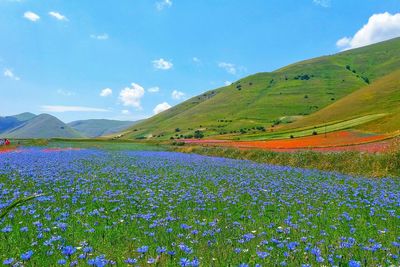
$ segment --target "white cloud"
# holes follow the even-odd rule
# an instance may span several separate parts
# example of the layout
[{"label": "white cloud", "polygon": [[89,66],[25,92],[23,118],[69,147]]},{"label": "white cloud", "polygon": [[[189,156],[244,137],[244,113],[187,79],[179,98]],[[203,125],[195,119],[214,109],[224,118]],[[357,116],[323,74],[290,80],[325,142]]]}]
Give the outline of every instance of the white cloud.
[{"label": "white cloud", "polygon": [[103,89],[100,93],[101,98],[102,97],[106,97],[112,95],[113,91],[112,93],[112,89],[108,88]]},{"label": "white cloud", "polygon": [[171,95],[173,99],[178,100],[182,99],[185,95],[186,94],[177,90],[174,90]]},{"label": "white cloud", "polygon": [[155,60],[152,61],[154,68],[164,70],[168,70],[172,68],[173,66],[173,64],[172,63],[168,61],[163,59],[164,58],[159,58],[161,59]]},{"label": "white cloud", "polygon": [[119,95],[119,99],[125,107],[126,106],[130,106],[134,107],[138,109],[141,109],[141,98],[145,95],[145,91],[143,87],[135,83],[131,83],[131,88],[126,88],[122,90],[121,91]]},{"label": "white cloud", "polygon": [[41,110],[45,112],[53,112],[57,113],[70,112],[109,112],[109,110],[105,109],[88,107],[78,106],[71,106],[47,105],[43,105],[45,106],[41,106]]},{"label": "white cloud", "polygon": [[154,114],[157,114],[162,112],[170,108],[171,108],[171,104],[170,106],[167,102],[163,102],[163,103],[157,105],[153,110]]},{"label": "white cloud", "polygon": [[61,89],[58,89],[57,92],[57,94],[64,96],[71,96],[75,95],[75,92],[70,91]]},{"label": "white cloud", "polygon": [[123,110],[120,112],[124,115],[130,115],[131,114],[129,110]]},{"label": "white cloud", "polygon": [[101,40],[107,40],[109,39],[109,35],[105,33],[99,35],[93,34],[91,34],[90,37],[94,39]]},{"label": "white cloud", "polygon": [[157,10],[161,11],[162,10],[167,7],[171,7],[172,5],[172,0],[163,0],[156,2],[156,6]]},{"label": "white cloud", "polygon": [[218,62],[218,67],[222,68],[223,69],[230,74],[236,75],[235,74],[237,73],[237,69],[235,65],[231,63],[221,62],[219,64]]},{"label": "white cloud", "polygon": [[226,86],[228,86],[232,84],[232,82],[230,81],[225,81],[224,84]]},{"label": "white cloud", "polygon": [[35,22],[39,20],[40,18],[41,17],[36,14],[30,11],[28,11],[24,13],[24,18],[25,18],[33,22]]},{"label": "white cloud", "polygon": [[63,21],[68,21],[67,17],[58,12],[54,11],[52,11],[48,13],[49,15],[58,20]]},{"label": "white cloud", "polygon": [[20,80],[20,78],[14,74],[12,70],[10,69],[5,69],[3,73],[4,76],[13,80],[18,81]]},{"label": "white cloud", "polygon": [[160,90],[161,89],[157,86],[153,87],[152,87],[147,90],[149,93],[158,93]]},{"label": "white cloud", "polygon": [[322,7],[327,8],[331,6],[331,0],[313,0],[313,3]]},{"label": "white cloud", "polygon": [[368,23],[363,26],[353,37],[344,37],[338,40],[336,44],[340,49],[346,50],[360,47],[383,41],[394,38],[400,36],[400,13],[394,14],[393,15],[387,12],[383,13],[375,14],[370,17]]}]

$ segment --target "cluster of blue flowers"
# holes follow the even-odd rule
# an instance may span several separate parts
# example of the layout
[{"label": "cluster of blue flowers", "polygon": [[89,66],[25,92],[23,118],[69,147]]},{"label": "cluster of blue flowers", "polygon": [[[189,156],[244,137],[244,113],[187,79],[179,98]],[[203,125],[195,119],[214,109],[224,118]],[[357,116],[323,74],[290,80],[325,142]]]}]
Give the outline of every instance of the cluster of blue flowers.
[{"label": "cluster of blue flowers", "polygon": [[172,266],[400,266],[400,181],[396,179],[370,179],[287,167],[256,164],[252,162],[169,152],[80,150],[46,152],[36,148],[22,152],[2,154],[0,158],[0,211],[17,199],[37,193],[44,195],[18,207],[0,221],[0,264],[12,266],[32,265],[39,266],[107,266],[118,265],[145,266],[149,265]]}]

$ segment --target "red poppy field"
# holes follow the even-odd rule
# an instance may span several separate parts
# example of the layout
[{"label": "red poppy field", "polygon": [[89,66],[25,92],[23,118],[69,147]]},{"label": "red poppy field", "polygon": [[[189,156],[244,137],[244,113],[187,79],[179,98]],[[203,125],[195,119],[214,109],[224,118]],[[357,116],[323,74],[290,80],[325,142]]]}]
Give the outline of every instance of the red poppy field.
[{"label": "red poppy field", "polygon": [[393,136],[383,134],[379,135],[362,133],[351,131],[339,131],[337,132],[332,132],[325,135],[317,135],[298,138],[262,141],[237,141],[215,140],[185,140],[185,143],[212,146],[233,147],[243,149],[261,149],[284,152],[291,152],[299,150],[330,151],[354,151],[369,152],[373,153],[378,152],[384,152],[388,150],[391,143],[389,139]]}]

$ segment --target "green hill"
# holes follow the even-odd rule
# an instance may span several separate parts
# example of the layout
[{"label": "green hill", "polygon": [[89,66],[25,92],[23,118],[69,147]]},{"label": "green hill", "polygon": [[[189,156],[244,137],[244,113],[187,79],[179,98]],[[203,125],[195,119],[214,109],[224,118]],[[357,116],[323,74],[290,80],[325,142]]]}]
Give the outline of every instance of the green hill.
[{"label": "green hill", "polygon": [[[166,139],[193,135],[196,130],[200,130],[207,136],[217,136],[223,134],[239,135],[251,132],[261,133],[271,126],[298,121],[298,127],[303,127],[308,125],[300,123],[306,117],[326,107],[389,74],[400,69],[400,37],[388,41],[328,56],[321,57],[296,63],[269,73],[260,73],[246,77],[228,86],[209,91],[201,95],[192,98],[168,110],[150,118],[134,126],[122,133],[122,138],[132,139],[137,138],[145,138]],[[338,120],[333,116],[331,120]]]},{"label": "green hill", "polygon": [[103,119],[93,119],[91,120],[81,120],[68,123],[68,125],[85,136],[88,137],[96,137],[108,135],[119,132],[123,131],[137,123],[138,122],[126,121],[109,120]]},{"label": "green hill", "polygon": [[67,138],[77,138],[82,137],[82,135],[61,121],[55,117],[47,114],[42,114],[25,121],[17,126],[4,132],[0,134],[0,137],[15,138],[52,138],[56,137]]},{"label": "green hill", "polygon": [[370,85],[366,86],[343,98],[323,109],[285,127],[282,129],[294,129],[300,127],[306,127],[323,124],[323,123],[338,120],[348,120],[363,116],[377,114],[387,114],[383,117],[354,127],[363,130],[382,133],[390,133],[400,129],[400,69],[378,80]]}]

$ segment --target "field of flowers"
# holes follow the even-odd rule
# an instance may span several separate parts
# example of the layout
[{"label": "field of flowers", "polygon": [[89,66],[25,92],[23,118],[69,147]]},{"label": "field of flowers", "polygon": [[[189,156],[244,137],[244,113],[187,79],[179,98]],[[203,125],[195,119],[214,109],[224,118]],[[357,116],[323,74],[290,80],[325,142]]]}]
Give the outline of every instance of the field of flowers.
[{"label": "field of flowers", "polygon": [[142,151],[111,151],[91,150],[47,151],[31,149],[20,152],[0,154],[0,211],[16,200],[36,193],[44,195],[15,209],[0,221],[0,264],[19,266],[52,266],[56,265],[83,266],[131,265],[136,266],[302,266],[400,266],[400,179],[366,179],[316,171],[257,164],[252,162],[170,152]]}]

